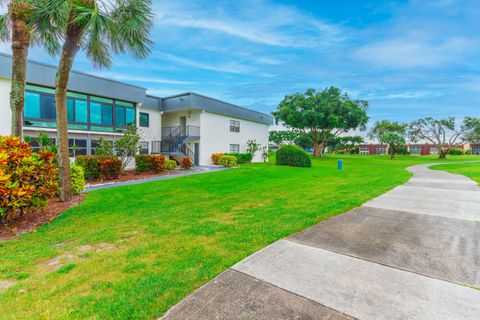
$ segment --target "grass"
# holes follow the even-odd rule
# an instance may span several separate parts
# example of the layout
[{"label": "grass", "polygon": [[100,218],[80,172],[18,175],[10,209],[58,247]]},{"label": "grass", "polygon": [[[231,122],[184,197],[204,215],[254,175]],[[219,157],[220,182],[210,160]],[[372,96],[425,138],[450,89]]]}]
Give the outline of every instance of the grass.
[{"label": "grass", "polygon": [[[1,318],[8,319],[155,319],[194,290],[240,260],[275,241],[334,215],[345,212],[386,191],[408,180],[410,174],[404,168],[417,163],[434,162],[432,157],[399,157],[391,162],[384,156],[343,156],[345,169],[341,172],[336,169],[337,158],[314,159],[312,168],[279,167],[269,164],[254,164],[231,170],[102,190],[91,192],[80,206],[73,208],[47,225],[38,228],[35,233],[25,234],[12,240],[0,242],[0,279],[16,281],[16,285],[0,293]],[[52,259],[65,259],[58,269],[50,270]],[[467,157],[451,157],[454,161],[471,159]]]},{"label": "grass", "polygon": [[444,164],[432,166],[430,169],[447,171],[451,173],[459,174],[464,175],[470,178],[480,184],[480,162],[471,162],[469,163]]}]

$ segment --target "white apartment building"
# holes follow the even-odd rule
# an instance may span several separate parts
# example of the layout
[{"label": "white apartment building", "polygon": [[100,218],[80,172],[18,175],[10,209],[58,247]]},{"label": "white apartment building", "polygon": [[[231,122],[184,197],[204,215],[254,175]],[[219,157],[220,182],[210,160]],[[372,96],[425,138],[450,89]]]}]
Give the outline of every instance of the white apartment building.
[{"label": "white apartment building", "polygon": [[[72,70],[70,78],[67,106],[69,126],[69,143],[71,147],[71,156],[93,154],[99,137],[103,137],[113,143],[119,137],[129,124],[134,124],[139,127],[142,134],[141,153],[150,154],[162,154],[178,159],[188,154],[197,165],[211,165],[211,153],[246,153],[247,140],[254,140],[262,146],[267,146],[269,126],[273,124],[273,116],[191,92],[167,97],[157,97],[146,94],[148,89]],[[47,132],[52,139],[56,139],[55,97],[54,91],[56,67],[29,60],[27,67],[27,85],[25,97],[24,124],[24,136],[36,137],[42,131]],[[9,104],[11,56],[0,53],[0,135],[9,135],[11,130],[11,112]],[[254,163],[262,161],[262,155],[259,151],[253,159]]]}]

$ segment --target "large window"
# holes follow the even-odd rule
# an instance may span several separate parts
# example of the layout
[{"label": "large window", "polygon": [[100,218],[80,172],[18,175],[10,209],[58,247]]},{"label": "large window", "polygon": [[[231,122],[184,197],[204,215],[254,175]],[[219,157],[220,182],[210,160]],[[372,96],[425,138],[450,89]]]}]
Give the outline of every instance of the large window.
[{"label": "large window", "polygon": [[376,153],[379,154],[386,154],[386,148],[385,146],[381,146],[376,148]]},{"label": "large window", "polygon": [[230,144],[230,153],[232,154],[236,154],[240,153],[240,145],[238,144]]},{"label": "large window", "polygon": [[24,117],[28,119],[39,119],[49,121],[54,121],[56,118],[55,103],[55,99],[53,95],[40,93],[31,92],[27,91],[25,94],[25,104]]},{"label": "large window", "polygon": [[360,147],[359,150],[359,154],[368,155],[369,153],[369,147]]},{"label": "large window", "polygon": [[70,157],[75,157],[81,155],[86,155],[87,153],[87,140],[85,139],[69,138],[71,139],[68,139]]},{"label": "large window", "polygon": [[90,105],[90,121],[92,124],[106,126],[112,126],[113,124],[113,106],[109,104],[107,104],[96,102],[91,102]]},{"label": "large window", "polygon": [[[135,120],[136,116],[135,104],[129,102],[114,100],[72,92],[68,92],[67,105],[67,118],[70,129],[100,131],[113,132],[116,126],[121,129],[125,128],[130,124],[136,124]],[[25,106],[24,111],[25,125],[39,127],[56,128],[55,89],[31,85],[27,85],[25,96]]]},{"label": "large window", "polygon": [[472,145],[471,150],[472,155],[480,155],[480,146],[473,146]]},{"label": "large window", "polygon": [[87,123],[88,121],[88,106],[87,101],[78,99],[68,98],[67,101],[67,108],[68,122],[71,123]]},{"label": "large window", "polygon": [[410,153],[414,155],[420,155],[421,153],[421,147],[419,146],[410,146]]},{"label": "large window", "polygon": [[240,123],[239,121],[231,120],[230,121],[230,132],[232,132],[239,133],[240,131]]},{"label": "large window", "polygon": [[143,127],[149,127],[149,114],[147,113],[141,113],[143,112],[139,113],[139,118],[140,126]]}]

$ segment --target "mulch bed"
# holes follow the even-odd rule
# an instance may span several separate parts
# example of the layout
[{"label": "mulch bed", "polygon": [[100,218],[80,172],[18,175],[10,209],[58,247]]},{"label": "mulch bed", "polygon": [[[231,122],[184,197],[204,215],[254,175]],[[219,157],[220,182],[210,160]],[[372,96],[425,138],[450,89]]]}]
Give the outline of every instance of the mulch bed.
[{"label": "mulch bed", "polygon": [[16,217],[6,222],[0,222],[0,240],[6,240],[11,239],[20,234],[30,232],[35,232],[35,228],[45,223],[48,223],[68,209],[81,203],[85,196],[83,195],[78,195],[73,197],[71,202],[62,202],[58,199],[51,199],[46,207],[31,212],[27,212],[22,216]]},{"label": "mulch bed", "polygon": [[121,174],[118,179],[107,180],[103,179],[90,179],[86,181],[86,187],[104,184],[108,184],[112,183],[128,181],[144,179],[153,177],[166,176],[178,174],[185,171],[183,170],[175,169],[173,170],[168,170],[162,171],[158,173],[147,172],[141,173],[136,173],[135,170],[127,170],[122,174]]}]

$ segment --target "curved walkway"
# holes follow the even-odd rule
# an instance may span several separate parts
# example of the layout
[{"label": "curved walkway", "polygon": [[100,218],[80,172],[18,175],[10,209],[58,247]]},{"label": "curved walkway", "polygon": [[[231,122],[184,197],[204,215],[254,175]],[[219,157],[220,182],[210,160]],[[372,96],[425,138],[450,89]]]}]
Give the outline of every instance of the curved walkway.
[{"label": "curved walkway", "polygon": [[429,165],[418,165],[408,169],[414,174],[409,181],[349,212],[329,219],[287,239],[278,241],[238,263],[182,301],[165,315],[163,319],[276,319],[471,319],[480,320],[480,187],[473,181],[463,176],[428,169]]}]

